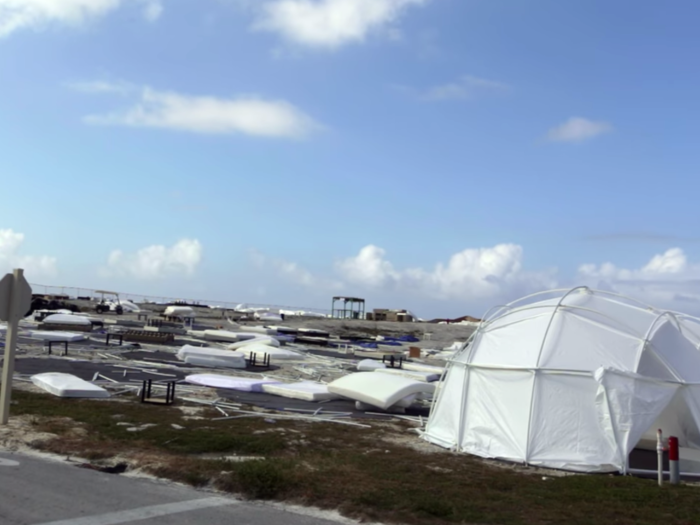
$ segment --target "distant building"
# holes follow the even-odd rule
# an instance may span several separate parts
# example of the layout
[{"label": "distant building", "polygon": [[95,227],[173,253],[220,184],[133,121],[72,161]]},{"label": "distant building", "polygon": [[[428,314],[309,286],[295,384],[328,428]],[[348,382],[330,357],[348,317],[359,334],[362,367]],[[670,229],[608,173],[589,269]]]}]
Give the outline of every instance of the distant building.
[{"label": "distant building", "polygon": [[392,309],[374,309],[373,312],[366,314],[366,319],[372,321],[408,322],[413,322],[414,319],[411,313],[404,309],[400,310]]}]

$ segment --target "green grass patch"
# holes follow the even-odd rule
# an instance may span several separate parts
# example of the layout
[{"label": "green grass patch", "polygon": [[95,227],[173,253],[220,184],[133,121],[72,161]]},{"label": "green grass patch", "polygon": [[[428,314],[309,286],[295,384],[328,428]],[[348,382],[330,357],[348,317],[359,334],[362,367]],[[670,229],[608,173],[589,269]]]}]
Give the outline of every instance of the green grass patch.
[{"label": "green grass patch", "polygon": [[[519,472],[513,469],[495,467],[471,456],[442,453],[428,454],[384,440],[392,431],[406,435],[406,423],[390,429],[378,425],[370,429],[279,419],[272,424],[259,417],[213,422],[220,414],[210,410],[204,419],[186,419],[177,407],[145,405],[133,402],[58,399],[52,396],[15,391],[12,415],[25,415],[37,430],[59,434],[59,438],[40,445],[46,450],[93,459],[106,459],[118,455],[140,459],[142,468],[159,476],[198,487],[207,486],[257,499],[275,499],[339,510],[347,516],[375,521],[421,525],[476,523],[483,524],[571,524],[607,523],[621,525],[644,524],[700,524],[700,487],[684,486],[659,488],[653,480],[605,475],[550,477]],[[225,456],[235,455],[263,457],[247,461],[228,461]],[[126,429],[151,423],[156,426],[132,433]]]}]

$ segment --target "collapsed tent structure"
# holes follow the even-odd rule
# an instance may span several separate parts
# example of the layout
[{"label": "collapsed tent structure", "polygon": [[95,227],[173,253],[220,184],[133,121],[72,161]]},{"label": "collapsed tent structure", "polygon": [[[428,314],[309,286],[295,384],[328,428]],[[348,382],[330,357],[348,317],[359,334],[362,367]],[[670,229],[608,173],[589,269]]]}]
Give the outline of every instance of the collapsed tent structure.
[{"label": "collapsed tent structure", "polygon": [[700,323],[698,319],[672,312],[664,312],[619,295],[582,287],[567,291],[544,292],[495,309],[484,321],[470,339],[448,364],[444,384],[438,391],[424,436],[427,441],[461,452],[546,467],[586,472],[629,472],[629,453],[636,447],[655,445],[656,428],[661,428],[665,435],[678,436],[681,447],[700,450]]}]

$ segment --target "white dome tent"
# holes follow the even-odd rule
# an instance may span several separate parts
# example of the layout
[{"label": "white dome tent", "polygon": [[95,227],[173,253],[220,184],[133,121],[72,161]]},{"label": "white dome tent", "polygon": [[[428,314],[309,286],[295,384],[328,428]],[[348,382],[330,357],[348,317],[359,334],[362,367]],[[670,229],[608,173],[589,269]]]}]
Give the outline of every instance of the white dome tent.
[{"label": "white dome tent", "polygon": [[444,382],[434,402],[424,437],[428,441],[460,452],[553,468],[587,472],[629,472],[629,453],[646,438],[655,439],[657,425],[668,435],[678,436],[681,447],[700,448],[700,320],[672,312],[664,312],[616,294],[582,287],[567,291],[542,292],[499,308],[484,320],[472,337],[448,364]]}]

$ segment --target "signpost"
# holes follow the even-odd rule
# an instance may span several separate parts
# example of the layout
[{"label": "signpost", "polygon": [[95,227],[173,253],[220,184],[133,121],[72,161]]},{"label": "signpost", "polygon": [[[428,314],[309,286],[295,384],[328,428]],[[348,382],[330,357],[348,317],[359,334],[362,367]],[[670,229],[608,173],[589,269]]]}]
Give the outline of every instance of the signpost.
[{"label": "signpost", "polygon": [[19,323],[31,306],[32,290],[25,278],[22,269],[15,269],[13,273],[5,275],[0,281],[0,321],[6,321],[8,325],[5,346],[2,375],[2,382],[0,386],[0,425],[6,425],[9,419],[12,385],[14,371],[16,342],[19,328]]}]

